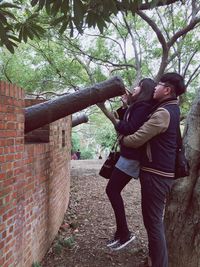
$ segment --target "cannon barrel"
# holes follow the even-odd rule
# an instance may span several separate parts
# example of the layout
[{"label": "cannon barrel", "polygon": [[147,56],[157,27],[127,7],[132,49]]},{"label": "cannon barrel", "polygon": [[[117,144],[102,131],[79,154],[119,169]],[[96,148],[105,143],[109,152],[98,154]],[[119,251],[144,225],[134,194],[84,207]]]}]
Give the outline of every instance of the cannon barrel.
[{"label": "cannon barrel", "polygon": [[95,84],[95,85],[76,92],[71,94],[59,97],[55,99],[51,100],[25,108],[25,133],[29,132],[33,130],[55,121],[66,116],[82,110],[90,106],[106,100],[116,96],[119,96],[125,93],[125,88],[122,80],[118,77],[114,77],[110,79],[100,83]]},{"label": "cannon barrel", "polygon": [[84,113],[80,113],[82,114],[74,114],[72,117],[72,127],[74,127],[78,125],[83,123],[87,123],[88,121],[88,116]]}]

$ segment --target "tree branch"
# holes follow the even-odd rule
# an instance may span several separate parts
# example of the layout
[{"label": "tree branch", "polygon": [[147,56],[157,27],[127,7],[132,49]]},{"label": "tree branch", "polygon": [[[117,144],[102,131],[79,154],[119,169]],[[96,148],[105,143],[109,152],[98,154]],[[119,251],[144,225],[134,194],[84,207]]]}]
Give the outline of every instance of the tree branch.
[{"label": "tree branch", "polygon": [[170,47],[175,43],[178,38],[184,35],[191,30],[194,29],[197,24],[200,23],[200,18],[196,18],[192,20],[191,21],[185,28],[184,28],[175,33],[174,35],[168,43],[167,42],[168,47]]},{"label": "tree branch", "polygon": [[191,76],[190,74],[190,77],[186,84],[186,88],[188,86],[191,81],[199,75],[200,65],[200,63],[193,72]]},{"label": "tree branch", "polygon": [[153,30],[157,36],[158,39],[162,47],[163,52],[162,55],[160,67],[155,79],[155,80],[159,80],[160,77],[163,73],[167,65],[167,61],[168,57],[169,47],[165,40],[165,39],[162,33],[153,20],[148,17],[145,13],[141,11],[137,11],[137,13],[142,19],[148,23],[148,24]]},{"label": "tree branch", "polygon": [[131,42],[134,50],[134,54],[136,63],[136,67],[137,77],[136,79],[138,82],[141,77],[141,63],[138,56],[138,53],[136,45],[135,39],[133,35],[129,25],[124,15],[123,14],[123,18],[127,29],[129,34],[131,37]]},{"label": "tree branch", "polygon": [[114,126],[116,125],[118,120],[117,120],[112,112],[111,112],[106,108],[105,103],[99,103],[97,104],[96,104],[101,110],[110,121],[112,122]]},{"label": "tree branch", "polygon": [[[152,1],[150,2],[146,1],[146,3],[142,4],[137,7],[134,6],[136,5],[133,5],[129,4],[129,7],[126,9],[128,10],[132,12],[133,12],[140,10],[149,10],[153,8],[158,7],[169,5],[177,2],[180,2],[180,0],[168,0],[164,1],[160,0],[161,1],[157,0],[159,1]],[[119,11],[124,11],[125,9],[123,5],[123,3],[119,3],[118,1],[117,6]]]}]

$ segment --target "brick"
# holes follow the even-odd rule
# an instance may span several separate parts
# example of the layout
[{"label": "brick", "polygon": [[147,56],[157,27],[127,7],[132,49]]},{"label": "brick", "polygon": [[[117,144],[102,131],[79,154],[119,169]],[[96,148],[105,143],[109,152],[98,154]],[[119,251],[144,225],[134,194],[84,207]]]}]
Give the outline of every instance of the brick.
[{"label": "brick", "polygon": [[11,192],[12,192],[13,188],[14,187],[9,186],[5,188],[1,187],[3,188],[0,188],[0,198],[4,197],[5,196]]},{"label": "brick", "polygon": [[6,173],[0,173],[0,180],[1,180],[5,179],[6,175]]},{"label": "brick", "polygon": [[15,262],[14,261],[13,257],[10,258],[5,262],[3,267],[10,267],[14,265],[11,265]]},{"label": "brick", "polygon": [[5,95],[5,82],[4,81],[0,81],[0,93],[1,95]]},{"label": "brick", "polygon": [[4,261],[3,257],[0,257],[0,266],[3,267]]},{"label": "brick", "polygon": [[3,183],[3,187],[5,188],[11,185],[15,182],[15,179],[13,178],[8,178],[10,179],[6,179]]},{"label": "brick", "polygon": [[0,241],[0,251],[4,246],[4,241]]},{"label": "brick", "polygon": [[4,155],[0,155],[0,163],[2,163],[6,162],[6,157]]},{"label": "brick", "polygon": [[14,159],[14,155],[12,154],[7,155],[5,157],[7,162],[8,161],[13,161]]},{"label": "brick", "polygon": [[5,224],[3,223],[4,224],[0,224],[0,233],[2,233],[5,228]]}]

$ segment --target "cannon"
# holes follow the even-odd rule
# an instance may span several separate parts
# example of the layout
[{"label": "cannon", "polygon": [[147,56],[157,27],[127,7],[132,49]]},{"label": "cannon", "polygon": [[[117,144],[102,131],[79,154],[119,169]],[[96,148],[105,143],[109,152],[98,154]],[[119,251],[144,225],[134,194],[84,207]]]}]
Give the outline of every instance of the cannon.
[{"label": "cannon", "polygon": [[117,96],[119,96],[125,93],[125,88],[123,82],[119,77],[115,76],[115,77],[100,83],[95,84],[95,85],[76,92],[71,94],[65,95],[52,100],[51,100],[25,108],[25,133],[26,133],[62,118],[82,110],[90,106]]},{"label": "cannon", "polygon": [[87,123],[88,121],[88,117],[85,113],[81,113],[79,114],[74,114],[72,117],[72,127],[74,127],[78,125],[83,123]]}]

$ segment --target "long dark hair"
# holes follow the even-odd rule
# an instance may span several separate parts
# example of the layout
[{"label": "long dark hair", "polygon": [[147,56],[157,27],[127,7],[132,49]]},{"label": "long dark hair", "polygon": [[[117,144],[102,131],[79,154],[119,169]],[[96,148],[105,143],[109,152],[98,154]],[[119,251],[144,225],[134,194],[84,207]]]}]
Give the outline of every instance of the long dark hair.
[{"label": "long dark hair", "polygon": [[155,90],[156,84],[152,79],[148,78],[146,78],[142,79],[139,83],[140,88],[141,86],[141,90],[140,92],[133,101],[132,103],[134,103],[144,101],[152,101],[153,103],[153,95]]}]

